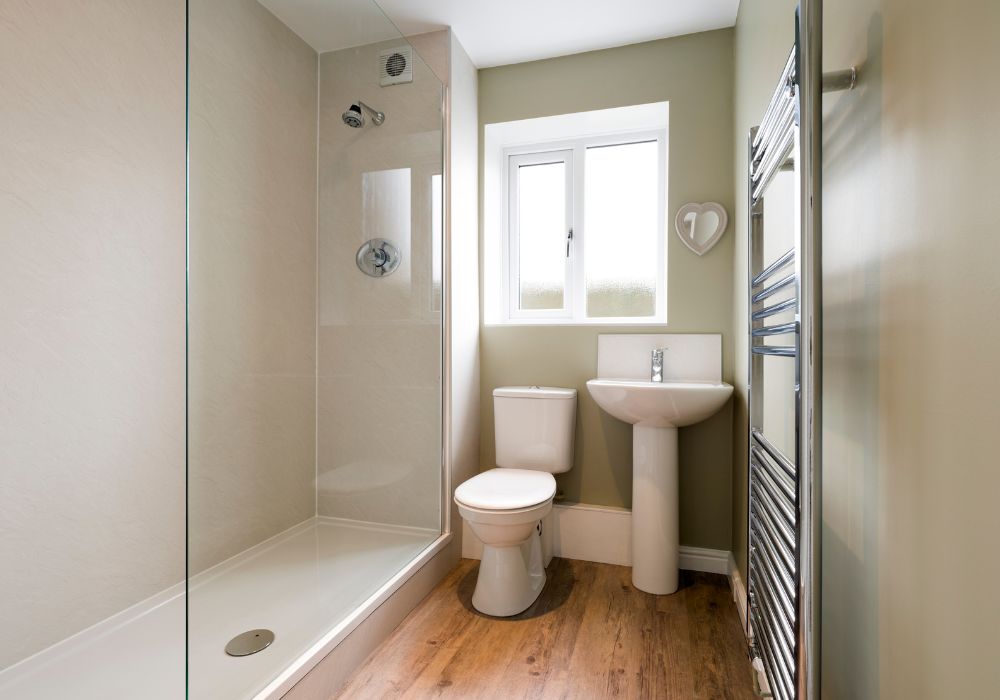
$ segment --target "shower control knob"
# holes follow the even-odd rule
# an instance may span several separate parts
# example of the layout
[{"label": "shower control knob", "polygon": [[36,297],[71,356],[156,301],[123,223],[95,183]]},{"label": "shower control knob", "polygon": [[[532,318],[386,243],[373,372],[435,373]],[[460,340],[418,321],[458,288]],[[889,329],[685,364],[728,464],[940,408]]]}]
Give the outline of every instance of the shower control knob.
[{"label": "shower control knob", "polygon": [[381,238],[376,238],[365,242],[358,250],[356,256],[356,262],[359,269],[366,274],[373,277],[383,277],[392,273],[397,269],[401,261],[401,256],[398,248],[389,241]]}]

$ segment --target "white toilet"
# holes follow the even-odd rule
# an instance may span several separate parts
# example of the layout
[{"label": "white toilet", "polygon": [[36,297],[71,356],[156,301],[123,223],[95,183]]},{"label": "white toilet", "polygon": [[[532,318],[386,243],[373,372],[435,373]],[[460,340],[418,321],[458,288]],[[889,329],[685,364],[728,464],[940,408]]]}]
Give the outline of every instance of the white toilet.
[{"label": "white toilet", "polygon": [[574,389],[543,387],[501,387],[494,390],[495,434],[497,467],[467,480],[456,489],[455,500],[461,515],[483,544],[482,560],[472,603],[477,610],[492,616],[511,616],[524,611],[536,600],[545,582],[539,523],[551,510],[557,484],[552,474],[566,472],[572,467],[577,393]]}]

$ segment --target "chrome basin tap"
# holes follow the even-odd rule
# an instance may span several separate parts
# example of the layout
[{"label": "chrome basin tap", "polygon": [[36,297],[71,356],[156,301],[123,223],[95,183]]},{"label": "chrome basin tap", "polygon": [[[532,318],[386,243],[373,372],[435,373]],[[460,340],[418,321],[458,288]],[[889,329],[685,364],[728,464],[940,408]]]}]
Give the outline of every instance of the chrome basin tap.
[{"label": "chrome basin tap", "polygon": [[661,383],[663,382],[663,365],[664,351],[670,348],[662,347],[653,350],[651,356],[651,381]]}]

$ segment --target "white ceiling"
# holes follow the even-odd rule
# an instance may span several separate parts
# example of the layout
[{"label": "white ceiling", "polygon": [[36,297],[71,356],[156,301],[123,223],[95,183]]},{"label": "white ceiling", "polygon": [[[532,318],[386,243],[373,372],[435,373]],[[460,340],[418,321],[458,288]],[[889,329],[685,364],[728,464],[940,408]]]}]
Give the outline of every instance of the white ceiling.
[{"label": "white ceiling", "polygon": [[487,67],[540,59],[732,26],[735,22],[739,0],[379,0],[381,7],[406,35],[451,26],[457,37],[478,67]]},{"label": "white ceiling", "polygon": [[[378,0],[381,8],[401,32],[408,35],[441,29],[450,26],[477,66],[486,67],[534,60],[732,26],[735,22],[739,0]],[[391,24],[380,15],[370,0],[259,0],[319,52],[371,43],[398,36]]]}]

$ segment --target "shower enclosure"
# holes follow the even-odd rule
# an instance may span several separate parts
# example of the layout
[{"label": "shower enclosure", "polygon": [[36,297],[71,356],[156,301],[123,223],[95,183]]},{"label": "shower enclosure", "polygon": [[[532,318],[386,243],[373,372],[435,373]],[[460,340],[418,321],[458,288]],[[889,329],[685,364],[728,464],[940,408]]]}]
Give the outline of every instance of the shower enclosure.
[{"label": "shower enclosure", "polygon": [[[442,269],[443,85],[436,72],[369,0],[309,3],[278,0],[191,0],[189,4],[188,459],[188,685],[190,698],[241,698],[286,690],[347,631],[361,609],[379,598],[398,575],[442,535]],[[447,31],[418,37],[429,54],[446,56]]]},{"label": "shower enclosure", "polygon": [[[446,91],[452,37],[446,29],[404,38],[371,0],[136,0],[130,3],[16,4],[0,12],[0,81],[10,94],[0,141],[0,216],[5,234],[1,259],[0,457],[0,697],[26,699],[236,700],[281,697],[321,661],[329,668],[350,652],[335,647],[379,605],[382,625],[458,556],[450,547],[445,410],[449,404],[445,209]],[[477,338],[476,279],[469,275],[467,336]]]}]

